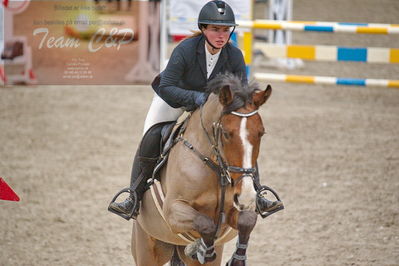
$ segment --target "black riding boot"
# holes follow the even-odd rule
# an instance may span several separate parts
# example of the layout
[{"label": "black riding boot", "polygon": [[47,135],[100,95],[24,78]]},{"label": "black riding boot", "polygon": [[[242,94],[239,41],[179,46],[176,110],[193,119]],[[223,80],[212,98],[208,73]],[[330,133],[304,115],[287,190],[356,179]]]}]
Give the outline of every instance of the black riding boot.
[{"label": "black riding boot", "polygon": [[[140,202],[144,193],[148,187],[147,180],[151,178],[160,154],[161,131],[165,123],[161,123],[153,126],[145,134],[136,153],[133,164],[131,176],[130,187],[129,189],[125,189],[118,193],[109,205],[108,210],[119,215],[128,220],[131,218],[136,219],[140,208]],[[130,192],[130,196],[120,203],[114,201],[122,192]]]},{"label": "black riding boot", "polygon": [[[262,186],[260,183],[258,170],[258,166],[256,164],[256,173],[254,176],[254,185],[255,189],[257,192],[256,204],[258,213],[264,218],[274,213],[283,209],[284,209],[284,207],[283,203],[280,199],[275,191],[270,188],[266,186]],[[269,200],[265,197],[266,195],[266,191],[269,191],[273,193],[276,198],[276,201],[273,201]]]},{"label": "black riding boot", "polygon": [[129,217],[136,219],[139,212],[140,202],[147,187],[147,180],[152,177],[152,174],[158,158],[153,158],[139,157],[137,151],[133,164],[132,171],[131,175],[130,188],[136,188],[131,191],[130,196],[120,203],[116,202],[112,202],[109,206],[115,212],[124,214]]}]

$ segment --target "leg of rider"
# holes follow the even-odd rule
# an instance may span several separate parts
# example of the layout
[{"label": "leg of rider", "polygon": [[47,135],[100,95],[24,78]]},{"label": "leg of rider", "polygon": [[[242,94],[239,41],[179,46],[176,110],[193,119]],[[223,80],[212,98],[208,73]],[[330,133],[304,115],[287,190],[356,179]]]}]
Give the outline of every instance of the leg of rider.
[{"label": "leg of rider", "polygon": [[[184,112],[182,108],[172,108],[155,93],[144,124],[144,134],[154,125],[162,122],[169,121],[177,120],[180,115]],[[130,184],[132,188],[132,186],[136,180],[140,180],[139,176],[142,171],[141,169],[148,169],[149,174],[143,173],[147,178],[151,176],[153,171],[154,165],[152,165],[151,160],[140,160],[139,157],[151,158],[159,156],[159,152],[150,152],[149,154],[141,151],[141,147],[148,146],[151,148],[153,146],[158,147],[159,140],[153,140],[153,142],[151,141],[145,145],[141,145],[136,153],[133,164]],[[132,197],[128,197],[124,202],[120,203],[115,202],[111,203],[110,207],[118,212],[128,214],[132,213],[133,205],[140,206],[134,202],[133,203]],[[145,190],[145,182],[142,183],[139,181],[136,182],[140,182],[141,188],[139,185],[138,192]],[[142,197],[142,194],[138,193],[138,197]],[[143,138],[146,138],[145,134]],[[153,156],[154,153],[158,153]],[[160,137],[160,132],[158,136]]]},{"label": "leg of rider", "polygon": [[153,170],[156,164],[158,157],[160,153],[160,144],[161,132],[162,126],[158,126],[150,129],[144,136],[136,153],[134,160],[132,169],[130,186],[132,190],[133,190],[137,197],[137,202],[134,201],[134,197],[132,195],[122,202],[121,203],[113,202],[110,206],[112,209],[127,215],[133,214],[133,218],[137,216],[139,207],[139,203],[146,189],[146,182],[152,175]]},{"label": "leg of rider", "polygon": [[150,107],[145,120],[143,134],[146,133],[149,128],[156,124],[167,121],[175,121],[183,114],[184,110],[181,108],[173,108],[170,106],[161,98],[155,93]]},{"label": "leg of rider", "polygon": [[[262,197],[258,192],[256,202],[262,213],[267,212],[269,212],[281,207],[283,204],[282,202],[278,200],[274,201],[271,201],[264,197]],[[257,192],[261,191],[262,190],[262,186],[260,183],[259,175],[259,171],[258,164],[256,164],[256,172],[254,176],[254,185],[255,189]]]}]

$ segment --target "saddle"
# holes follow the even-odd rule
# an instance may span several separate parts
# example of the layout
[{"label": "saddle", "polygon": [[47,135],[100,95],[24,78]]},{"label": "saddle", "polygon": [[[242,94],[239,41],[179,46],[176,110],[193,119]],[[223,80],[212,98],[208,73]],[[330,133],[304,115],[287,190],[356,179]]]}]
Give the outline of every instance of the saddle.
[{"label": "saddle", "polygon": [[160,140],[161,153],[158,160],[153,172],[152,177],[147,181],[148,187],[153,184],[155,179],[159,180],[159,175],[160,171],[166,163],[168,159],[170,151],[177,142],[178,136],[182,135],[184,132],[191,115],[188,115],[183,121],[179,122],[174,121],[164,125],[161,131],[161,142]]}]

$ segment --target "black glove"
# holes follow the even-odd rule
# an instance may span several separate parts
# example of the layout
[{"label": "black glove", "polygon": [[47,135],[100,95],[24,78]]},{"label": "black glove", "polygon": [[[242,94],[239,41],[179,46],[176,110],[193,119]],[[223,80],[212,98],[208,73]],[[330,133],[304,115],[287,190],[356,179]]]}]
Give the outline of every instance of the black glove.
[{"label": "black glove", "polygon": [[209,95],[208,93],[200,92],[195,92],[194,96],[192,97],[194,97],[194,101],[197,106],[198,107],[204,104],[207,100]]},{"label": "black glove", "polygon": [[208,93],[193,91],[190,92],[192,93],[191,95],[193,104],[188,106],[186,106],[186,111],[192,111],[196,109],[202,105],[207,101],[209,95]]}]

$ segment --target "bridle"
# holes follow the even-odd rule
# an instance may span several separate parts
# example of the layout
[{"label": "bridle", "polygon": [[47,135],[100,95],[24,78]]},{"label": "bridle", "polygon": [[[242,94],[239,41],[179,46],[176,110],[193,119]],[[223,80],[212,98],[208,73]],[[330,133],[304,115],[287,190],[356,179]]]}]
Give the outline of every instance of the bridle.
[{"label": "bridle", "polygon": [[[215,172],[219,178],[221,187],[221,194],[220,196],[217,227],[215,234],[215,239],[220,233],[221,225],[225,220],[224,205],[226,188],[228,184],[235,185],[235,183],[239,183],[245,176],[251,176],[253,182],[258,174],[257,168],[245,168],[237,166],[232,166],[227,164],[221,153],[219,145],[221,136],[223,129],[221,122],[222,117],[227,114],[235,115],[243,118],[247,118],[257,114],[258,110],[248,113],[244,113],[233,111],[226,113],[222,112],[217,122],[212,123],[212,136],[208,131],[204,125],[203,120],[203,105],[200,106],[200,118],[201,126],[212,148],[212,152],[216,159],[216,163],[210,158],[204,155],[195,148],[190,142],[183,138],[183,131],[179,136],[176,141],[182,141],[184,145],[197,155],[201,160]],[[241,173],[240,177],[234,181],[231,177],[229,173]]]},{"label": "bridle", "polygon": [[[205,127],[203,123],[202,113],[203,113],[201,105],[200,114],[200,119],[202,128],[206,135],[208,140],[212,147],[212,151],[215,156],[220,170],[225,180],[233,186],[234,186],[234,183],[238,183],[242,178],[246,176],[250,176],[254,179],[254,176],[257,172],[256,168],[246,168],[235,166],[228,165],[226,161],[221,154],[219,146],[221,136],[223,131],[223,127],[221,123],[222,117],[227,114],[231,114],[243,118],[247,118],[257,114],[258,110],[253,111],[249,113],[244,113],[233,111],[227,113],[223,113],[219,117],[218,121],[212,124],[212,137]],[[235,181],[232,179],[230,173],[241,173],[242,175]]]}]

